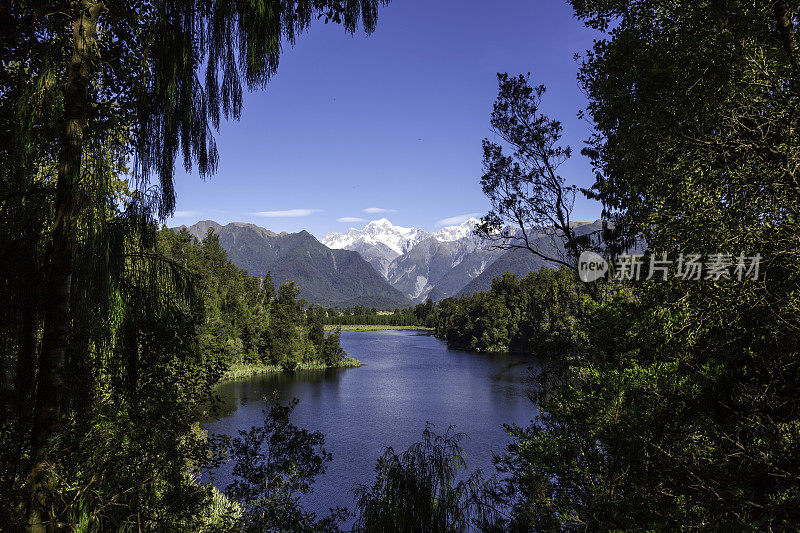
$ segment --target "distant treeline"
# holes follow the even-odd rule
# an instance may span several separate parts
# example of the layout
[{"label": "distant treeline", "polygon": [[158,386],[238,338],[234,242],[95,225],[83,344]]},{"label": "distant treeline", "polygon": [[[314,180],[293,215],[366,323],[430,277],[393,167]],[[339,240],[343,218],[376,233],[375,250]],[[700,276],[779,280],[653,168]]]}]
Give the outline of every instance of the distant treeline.
[{"label": "distant treeline", "polygon": [[393,326],[415,326],[426,327],[431,325],[432,314],[437,306],[429,299],[425,302],[411,308],[397,309],[390,313],[380,312],[375,308],[367,308],[363,306],[357,306],[343,309],[333,308],[327,309],[325,319],[325,325],[370,325]]},{"label": "distant treeline", "polygon": [[578,318],[583,313],[587,297],[574,273],[567,268],[558,270],[542,269],[521,279],[509,273],[495,279],[490,290],[456,298],[449,298],[436,303],[429,300],[416,306],[387,313],[362,306],[343,309],[331,308],[326,311],[325,325],[339,325],[417,326],[434,328],[436,336],[447,341],[451,348],[488,352],[560,352],[573,349],[583,342]]}]

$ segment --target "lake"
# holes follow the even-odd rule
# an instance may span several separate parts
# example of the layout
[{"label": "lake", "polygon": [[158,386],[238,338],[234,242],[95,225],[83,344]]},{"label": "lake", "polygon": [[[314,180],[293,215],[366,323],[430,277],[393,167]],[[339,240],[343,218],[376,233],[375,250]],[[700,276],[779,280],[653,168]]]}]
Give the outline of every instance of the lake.
[{"label": "lake", "polygon": [[[469,466],[492,474],[492,452],[502,452],[508,439],[502,427],[503,423],[527,425],[536,413],[535,405],[526,396],[531,387],[530,374],[536,360],[526,356],[505,354],[480,354],[448,349],[445,342],[418,331],[342,332],[341,345],[348,354],[365,363],[362,367],[261,375],[253,378],[220,384],[218,390],[223,399],[223,417],[202,426],[211,433],[237,435],[237,430],[262,424],[263,396],[277,392],[284,402],[297,397],[300,401],[292,416],[292,422],[298,426],[325,433],[325,449],[334,455],[326,473],[318,479],[307,505],[323,516],[331,506],[354,508],[354,500],[350,491],[356,482],[371,483],[376,460],[386,445],[399,451],[420,440],[426,422],[434,423],[437,434],[443,432],[451,425],[470,436],[462,444],[468,455]],[[222,489],[230,480],[230,464],[215,471],[216,483]]]}]

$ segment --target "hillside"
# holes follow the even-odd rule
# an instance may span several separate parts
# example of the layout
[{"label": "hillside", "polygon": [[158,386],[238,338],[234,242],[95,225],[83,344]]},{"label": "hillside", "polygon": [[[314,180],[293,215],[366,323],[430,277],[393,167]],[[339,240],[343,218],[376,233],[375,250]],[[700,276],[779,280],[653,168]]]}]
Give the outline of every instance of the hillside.
[{"label": "hillside", "polygon": [[473,232],[477,219],[470,218],[458,225],[443,227],[431,233],[418,228],[393,225],[389,220],[383,218],[369,222],[362,230],[351,228],[347,233],[328,233],[320,241],[331,248],[357,251],[393,286],[414,302],[424,302],[429,296],[438,300],[455,294],[503,252],[491,249],[491,244],[476,236]]},{"label": "hillside", "polygon": [[294,280],[301,288],[301,297],[312,303],[329,307],[334,306],[344,307],[358,305],[387,309],[408,306],[410,302],[378,274],[376,270],[355,251],[329,249],[306,231],[295,233],[275,233],[253,224],[241,223],[231,223],[224,226],[212,221],[202,221],[188,227],[183,226],[174,229],[186,228],[195,238],[202,239],[210,228],[216,233],[231,262],[254,276],[263,277],[269,270],[275,283],[279,284]]},{"label": "hillside", "polygon": [[[521,278],[542,268],[551,268],[556,269],[561,268],[559,264],[546,260],[525,249],[512,249],[504,252],[492,263],[485,268],[482,273],[465,285],[457,294],[458,296],[471,295],[477,292],[489,291],[493,280],[509,271]],[[543,254],[552,257],[559,257],[563,252],[563,244],[555,243],[551,237],[541,237],[533,242],[537,250]],[[576,223],[575,232],[579,236],[595,232],[601,229],[601,223],[597,221],[592,223]],[[448,296],[436,294],[435,296],[444,297]]]}]

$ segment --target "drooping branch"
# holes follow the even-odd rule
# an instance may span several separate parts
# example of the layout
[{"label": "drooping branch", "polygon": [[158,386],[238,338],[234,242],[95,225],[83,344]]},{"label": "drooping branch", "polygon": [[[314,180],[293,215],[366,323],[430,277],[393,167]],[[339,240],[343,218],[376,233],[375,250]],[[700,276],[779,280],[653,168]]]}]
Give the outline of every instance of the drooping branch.
[{"label": "drooping branch", "polygon": [[37,394],[31,438],[31,466],[28,476],[29,525],[32,531],[45,531],[46,520],[39,494],[47,471],[47,447],[58,426],[64,383],[63,369],[70,328],[70,299],[72,290],[73,258],[79,209],[78,183],[80,176],[84,143],[84,132],[89,104],[88,94],[90,81],[98,56],[97,33],[98,20],[105,7],[102,1],[83,0],[76,5],[76,16],[73,26],[73,47],[65,93],[64,120],[56,188],[55,212],[50,253],[50,275],[38,375]]}]

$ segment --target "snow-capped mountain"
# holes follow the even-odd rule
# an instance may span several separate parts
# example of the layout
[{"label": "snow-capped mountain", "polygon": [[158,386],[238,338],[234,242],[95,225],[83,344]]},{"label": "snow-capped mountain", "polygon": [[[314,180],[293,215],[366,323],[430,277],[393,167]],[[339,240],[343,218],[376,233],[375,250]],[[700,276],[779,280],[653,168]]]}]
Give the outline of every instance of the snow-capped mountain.
[{"label": "snow-capped mountain", "polygon": [[476,218],[470,218],[459,225],[457,225],[444,227],[430,235],[439,241],[444,242],[451,242],[460,240],[469,237],[474,240],[479,239],[474,233],[474,229],[480,220]]},{"label": "snow-capped mountain", "polygon": [[[320,241],[329,247],[356,251],[369,263],[394,287],[415,303],[423,302],[428,298],[438,301],[445,298],[487,289],[491,284],[491,280],[507,271],[523,276],[532,271],[550,265],[533,254],[503,250],[473,233],[478,219],[472,218],[458,225],[445,227],[430,233],[418,228],[409,228],[392,225],[386,218],[370,222],[362,230],[351,229],[346,233],[329,233]],[[532,235],[532,245],[544,249],[552,247],[552,239],[543,235]],[[574,224],[579,234],[599,227],[599,222],[592,224],[579,222]],[[505,230],[514,232],[513,228],[509,227]]]},{"label": "snow-capped mountain", "polygon": [[451,242],[460,240],[467,237],[477,238],[474,234],[474,228],[480,221],[476,218],[471,218],[458,225],[444,227],[431,234],[419,228],[411,228],[393,225],[386,217],[369,222],[362,230],[351,228],[345,233],[332,232],[325,235],[320,241],[331,249],[353,249],[361,244],[375,246],[382,244],[395,253],[395,257],[409,252],[415,245],[428,237],[432,237],[441,242]]},{"label": "snow-capped mountain", "polygon": [[458,225],[445,227],[431,233],[418,228],[408,228],[394,225],[384,218],[368,223],[362,230],[352,228],[346,233],[328,233],[320,242],[331,248],[357,251],[393,286],[415,301],[423,301],[437,284],[445,282],[436,295],[444,297],[454,294],[484,270],[499,254],[473,232],[479,220],[472,218]]},{"label": "snow-capped mountain", "polygon": [[383,244],[398,255],[405,253],[429,234],[425,231],[417,228],[408,228],[394,225],[384,217],[370,222],[361,230],[352,228],[346,233],[327,233],[320,242],[333,249],[340,249],[352,246],[358,242],[374,245],[379,243]]},{"label": "snow-capped mountain", "polygon": [[388,278],[388,266],[395,258],[408,252],[419,242],[429,235],[426,231],[416,228],[409,228],[393,225],[386,217],[369,222],[362,230],[351,228],[347,233],[340,233],[332,232],[325,235],[320,241],[331,249],[345,249],[359,252],[384,278]]},{"label": "snow-capped mountain", "polygon": [[389,220],[383,218],[369,222],[362,230],[352,228],[346,233],[328,233],[320,241],[330,248],[356,251],[376,269],[384,278],[388,278],[388,267],[392,260],[410,250],[413,246],[428,234],[422,230],[393,225]]}]

